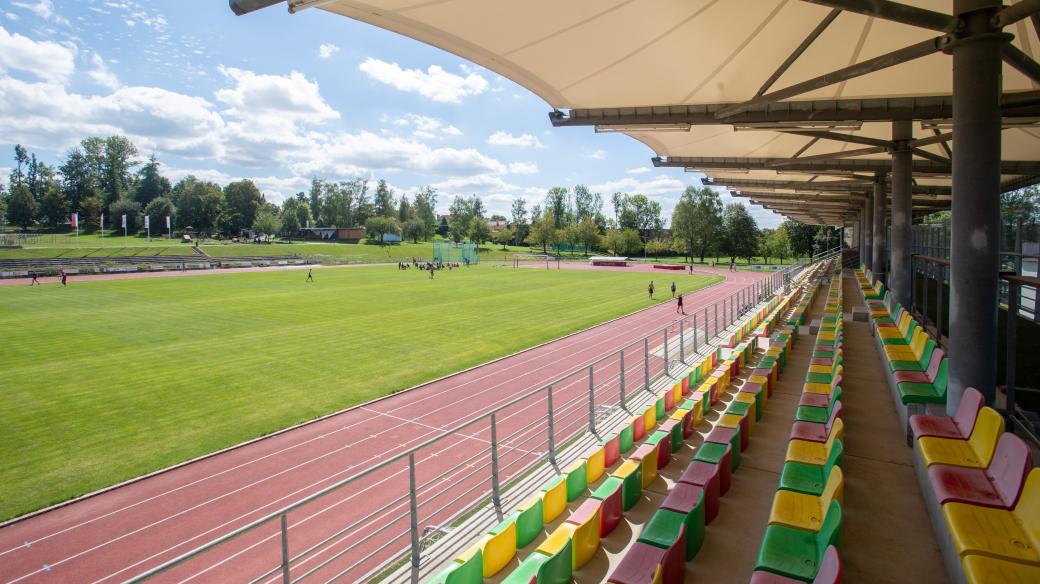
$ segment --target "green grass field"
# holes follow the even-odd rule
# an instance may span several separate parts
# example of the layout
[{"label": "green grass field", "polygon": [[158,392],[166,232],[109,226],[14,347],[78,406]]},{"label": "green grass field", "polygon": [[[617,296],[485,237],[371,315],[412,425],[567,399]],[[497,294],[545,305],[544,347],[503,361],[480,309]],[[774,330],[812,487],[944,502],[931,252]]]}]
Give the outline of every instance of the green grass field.
[{"label": "green grass field", "polygon": [[[648,306],[644,290],[647,275],[635,273],[521,270],[482,266],[439,274],[433,282],[419,271],[400,272],[394,267],[317,270],[315,284],[306,284],[300,270],[74,283],[65,289],[55,285],[0,287],[0,372],[5,394],[0,414],[0,519],[5,519],[447,374]],[[674,275],[684,292],[721,280],[714,277]]]}]

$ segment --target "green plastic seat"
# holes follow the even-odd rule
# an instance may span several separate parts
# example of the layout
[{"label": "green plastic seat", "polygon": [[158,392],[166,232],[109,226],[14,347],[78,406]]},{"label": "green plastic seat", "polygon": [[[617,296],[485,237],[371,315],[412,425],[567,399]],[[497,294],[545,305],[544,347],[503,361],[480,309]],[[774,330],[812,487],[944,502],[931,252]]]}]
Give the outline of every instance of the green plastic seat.
[{"label": "green plastic seat", "polygon": [[902,382],[898,383],[898,390],[903,404],[918,403],[924,403],[945,404],[948,381],[948,359],[943,358],[939,366],[934,383]]},{"label": "green plastic seat", "polygon": [[566,476],[567,486],[567,501],[572,502],[585,493],[588,486],[587,475],[587,464],[582,460],[568,468]]},{"label": "green plastic seat", "polygon": [[644,527],[637,541],[663,549],[670,549],[682,535],[687,519],[686,515],[665,509],[658,509]]},{"label": "green plastic seat", "polygon": [[529,501],[520,506],[517,511],[516,525],[517,541],[517,548],[523,548],[532,542],[542,533],[542,529],[544,525],[543,519],[543,505],[541,497],[532,497]]},{"label": "green plastic seat", "polygon": [[748,413],[752,404],[748,402],[735,401],[730,403],[726,410],[726,413],[734,414],[743,416]]},{"label": "green plastic seat", "polygon": [[483,584],[483,560],[482,553],[478,547],[473,551],[472,555],[462,562],[457,559],[430,580],[429,584]]},{"label": "green plastic seat", "polygon": [[842,523],[842,510],[837,501],[832,501],[819,531],[814,533],[780,525],[769,525],[766,529],[755,566],[755,571],[765,571],[795,579],[810,582],[816,577],[828,545],[838,546]]},{"label": "green plastic seat", "polygon": [[902,371],[907,371],[926,372],[931,361],[932,355],[937,346],[934,340],[928,339],[922,351],[921,359],[914,361],[901,360],[889,361],[885,359],[891,372]]},{"label": "green plastic seat", "polygon": [[798,462],[787,462],[782,469],[778,489],[791,491],[819,497],[822,493],[833,466],[843,467],[843,446],[841,440],[836,440],[824,467]]},{"label": "green plastic seat", "polygon": [[838,399],[832,396],[830,404],[825,408],[810,406],[798,406],[796,413],[796,421],[807,422],[821,424],[826,424],[838,402]]},{"label": "green plastic seat", "polygon": [[722,461],[730,445],[704,442],[698,449],[693,459],[717,465]]},{"label": "green plastic seat", "polygon": [[633,430],[631,425],[627,425],[619,432],[619,449],[621,453],[628,453],[634,446],[634,437]]},{"label": "green plastic seat", "polygon": [[666,407],[665,398],[661,397],[656,400],[655,405],[655,412],[656,418],[659,423],[666,418]]}]

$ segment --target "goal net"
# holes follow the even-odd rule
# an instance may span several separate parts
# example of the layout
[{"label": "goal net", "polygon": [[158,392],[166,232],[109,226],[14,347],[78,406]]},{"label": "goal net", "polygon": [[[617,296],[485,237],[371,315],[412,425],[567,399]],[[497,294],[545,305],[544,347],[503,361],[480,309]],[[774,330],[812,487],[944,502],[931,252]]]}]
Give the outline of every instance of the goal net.
[{"label": "goal net", "polygon": [[549,269],[552,256],[545,254],[514,254],[514,268],[529,266],[545,267],[545,269]]},{"label": "goal net", "polygon": [[447,263],[451,262],[458,263],[478,264],[480,260],[476,245],[472,243],[462,243],[456,244],[453,242],[445,240],[438,240],[434,241],[433,258],[434,262]]}]

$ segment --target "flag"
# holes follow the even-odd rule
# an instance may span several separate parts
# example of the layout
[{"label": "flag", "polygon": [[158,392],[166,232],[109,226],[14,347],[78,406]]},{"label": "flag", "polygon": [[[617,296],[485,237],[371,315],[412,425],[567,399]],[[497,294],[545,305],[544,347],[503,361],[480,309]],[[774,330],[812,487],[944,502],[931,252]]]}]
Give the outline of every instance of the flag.
[{"label": "flag", "polygon": [[126,214],[122,214],[121,217],[121,227],[125,229],[127,226],[127,218]]},{"label": "flag", "polygon": [[145,216],[145,219],[144,224],[147,230],[148,229],[150,228],[150,216]]},{"label": "flag", "polygon": [[71,227],[76,228],[78,228],[78,213],[72,213],[71,218]]},{"label": "flag", "polygon": [[104,214],[103,211],[100,215],[100,226],[102,230],[104,227]]},{"label": "flag", "polygon": [[165,219],[166,223],[166,228],[169,229],[171,228],[171,218],[168,214]]}]

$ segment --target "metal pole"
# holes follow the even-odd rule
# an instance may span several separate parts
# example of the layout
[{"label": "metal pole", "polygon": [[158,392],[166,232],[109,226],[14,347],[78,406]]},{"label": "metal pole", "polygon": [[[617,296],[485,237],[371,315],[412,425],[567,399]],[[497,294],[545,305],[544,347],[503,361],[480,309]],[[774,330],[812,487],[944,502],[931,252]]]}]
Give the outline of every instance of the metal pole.
[{"label": "metal pole", "polygon": [[936,317],[937,331],[937,341],[941,339],[942,335],[943,325],[944,297],[950,292],[946,286],[945,281],[945,267],[941,265],[937,267],[937,313]]},{"label": "metal pole", "polygon": [[865,202],[865,228],[864,232],[865,238],[865,245],[864,268],[873,271],[874,224],[873,220],[874,210],[874,202],[875,196],[873,190],[867,194]]},{"label": "metal pole", "polygon": [[619,350],[620,374],[620,404],[623,410],[625,409],[626,401],[625,373],[624,354],[624,349]]},{"label": "metal pole", "polygon": [[282,569],[282,578],[283,584],[288,584],[291,582],[290,575],[290,561],[288,547],[288,537],[287,514],[283,512],[280,516],[281,542],[282,554],[282,561],[281,565]]},{"label": "metal pole", "polygon": [[416,483],[415,461],[414,452],[410,452],[408,456],[409,474],[410,527],[411,535],[411,563],[414,568],[420,568],[420,538],[418,524],[417,490]]},{"label": "metal pole", "polygon": [[890,285],[894,300],[905,306],[911,306],[913,302],[912,283],[911,252],[910,248],[912,205],[912,154],[907,144],[913,137],[912,121],[908,120],[892,121],[892,135],[896,148],[892,155],[891,259]]},{"label": "metal pole", "polygon": [[679,324],[679,341],[680,361],[685,363],[685,353],[684,330],[684,324],[682,319],[680,319]]},{"label": "metal pole", "polygon": [[1020,288],[1017,283],[1008,281],[1008,304],[1006,328],[1006,369],[1005,374],[1007,419],[1009,427],[1013,431],[1015,427],[1016,387],[1017,333],[1017,321],[1019,309],[1019,301],[1018,297]]},{"label": "metal pole", "polygon": [[714,320],[713,333],[712,337],[717,336],[719,331],[718,324],[718,301],[713,305],[714,309]]},{"label": "metal pole", "polygon": [[547,388],[547,421],[548,449],[549,459],[552,464],[556,464],[555,449],[555,438],[553,416],[554,418],[553,395],[553,386],[549,385]]},{"label": "metal pole", "polygon": [[957,40],[950,49],[953,57],[953,131],[960,146],[952,164],[953,189],[957,194],[952,203],[949,350],[950,362],[947,413],[955,415],[966,387],[974,387],[980,391],[989,405],[993,403],[996,393],[997,303],[999,264],[1000,218],[999,212],[1001,140],[1002,47],[1006,41],[1004,35],[996,34],[991,24],[993,17],[1003,8],[1000,0],[953,0],[954,13],[964,24]]},{"label": "metal pole", "polygon": [[649,392],[650,390],[649,360],[649,341],[648,337],[644,337],[644,389]]},{"label": "metal pole", "polygon": [[669,375],[669,362],[668,339],[668,332],[667,327],[663,331],[663,349],[664,369],[664,373],[666,376]]},{"label": "metal pole", "polygon": [[697,354],[699,353],[698,346],[698,333],[697,316],[694,312],[693,317],[693,345],[694,353]]},{"label": "metal pole", "polygon": [[499,473],[499,461],[497,439],[497,428],[496,413],[492,412],[490,420],[492,467],[492,502],[496,508],[501,508]]},{"label": "metal pole", "polygon": [[707,345],[709,342],[708,328],[709,322],[707,307],[705,307],[704,310],[704,329],[705,327],[704,343]]},{"label": "metal pole", "polygon": [[874,224],[873,232],[872,270],[875,279],[887,283],[885,275],[887,262],[885,257],[886,241],[885,216],[886,206],[886,198],[884,176],[878,173],[874,180],[874,213],[873,220]]},{"label": "metal pole", "polygon": [[588,374],[589,404],[589,429],[592,434],[596,435],[595,412],[594,379],[593,366],[590,365],[588,369],[589,375]]}]

